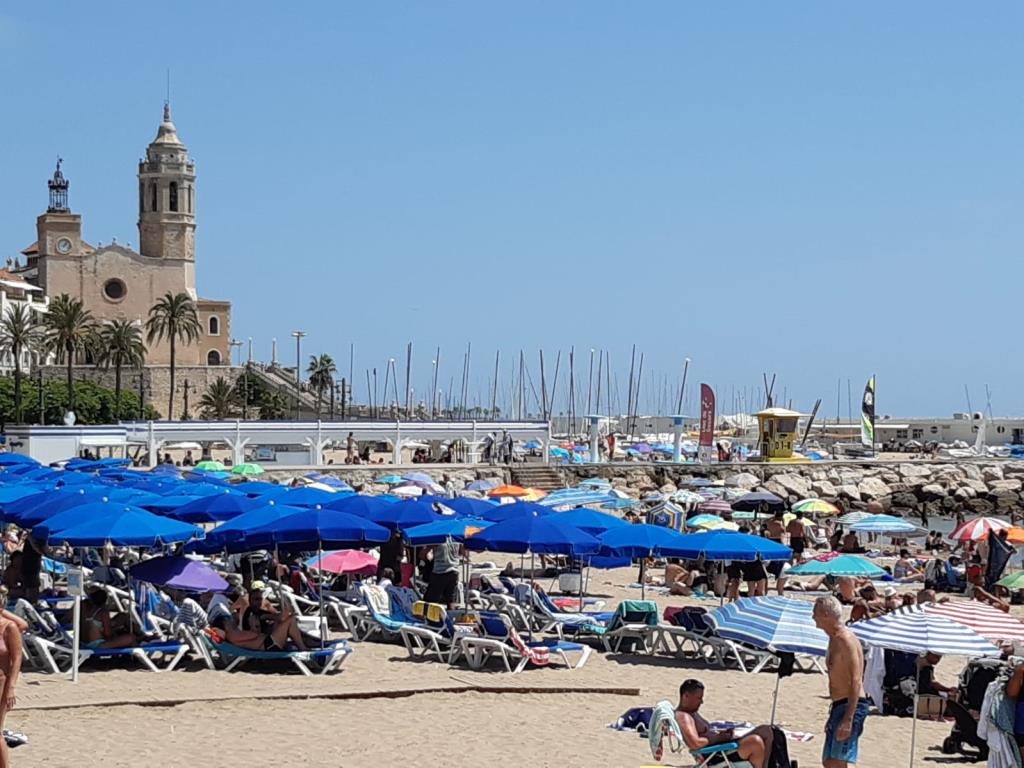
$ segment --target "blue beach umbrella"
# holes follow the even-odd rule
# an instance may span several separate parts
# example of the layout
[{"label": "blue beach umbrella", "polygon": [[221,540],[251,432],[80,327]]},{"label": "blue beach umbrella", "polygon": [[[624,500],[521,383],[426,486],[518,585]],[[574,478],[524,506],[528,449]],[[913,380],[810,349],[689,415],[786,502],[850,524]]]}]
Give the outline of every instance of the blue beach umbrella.
[{"label": "blue beach umbrella", "polygon": [[670,528],[647,524],[627,524],[621,527],[612,528],[600,536],[601,552],[602,556],[619,557],[628,557],[634,559],[663,555],[668,556],[676,556],[686,543],[684,535]]},{"label": "blue beach umbrella", "polygon": [[441,517],[433,512],[430,505],[412,502],[390,503],[373,496],[351,495],[345,498],[328,504],[326,508],[358,516],[390,529],[411,527],[436,521]]},{"label": "blue beach umbrella", "polygon": [[550,509],[532,502],[515,502],[510,504],[493,505],[491,509],[481,509],[479,513],[480,517],[495,523],[525,517],[530,515],[545,516],[552,513]]},{"label": "blue beach umbrella", "polygon": [[[209,533],[203,541],[193,543],[190,547],[195,552],[210,553],[225,549],[232,552],[247,551],[244,540],[246,533],[266,525],[271,522],[301,512],[304,508],[284,505],[269,501],[263,505],[241,515],[219,526]],[[254,546],[247,549],[260,549]]]},{"label": "blue beach umbrella", "polygon": [[611,500],[600,505],[602,509],[616,510],[629,509],[633,509],[642,506],[642,503],[636,500],[630,499],[614,498]]},{"label": "blue beach umbrella", "polygon": [[566,506],[566,507],[581,506],[587,504],[603,504],[615,499],[606,492],[599,489],[583,488],[571,488],[552,492],[538,502],[543,506],[552,508]]},{"label": "blue beach umbrella", "polygon": [[461,542],[465,540],[468,535],[490,527],[494,524],[485,520],[467,517],[457,517],[437,521],[409,528],[404,532],[406,540],[413,546],[432,545],[442,543],[449,538]]},{"label": "blue beach umbrella", "polygon": [[337,476],[314,472],[305,475],[305,478],[328,486],[340,490],[354,492],[353,487]]},{"label": "blue beach umbrella", "polygon": [[10,485],[0,487],[0,505],[9,504],[23,498],[43,493],[43,489],[30,485]]},{"label": "blue beach umbrella", "polygon": [[311,507],[318,505],[326,505],[333,501],[338,500],[339,496],[331,492],[319,489],[306,487],[308,488],[298,488],[289,490],[288,493],[274,497],[279,502],[290,506]]},{"label": "blue beach umbrella", "polygon": [[157,499],[145,501],[137,505],[147,510],[155,513],[168,515],[168,513],[194,501],[200,497],[188,495],[171,495],[167,496],[159,496]]},{"label": "blue beach umbrella", "polygon": [[387,500],[380,496],[373,496],[362,494],[346,494],[344,495],[335,495],[323,506],[328,509],[332,509],[366,518],[373,514],[394,506],[394,502]]},{"label": "blue beach umbrella", "polygon": [[579,508],[550,516],[551,521],[572,526],[591,534],[597,536],[609,530],[632,525],[623,519],[598,511],[586,508]]},{"label": "blue beach umbrella", "polygon": [[39,462],[30,456],[16,453],[0,453],[0,467],[4,467],[16,465],[26,464],[35,466],[39,466]]},{"label": "blue beach umbrella", "polygon": [[400,476],[394,475],[385,475],[376,479],[376,483],[387,485],[398,485],[402,483],[404,479]]},{"label": "blue beach umbrella", "polygon": [[358,547],[387,542],[391,535],[388,529],[362,517],[331,509],[317,508],[307,508],[288,516],[280,518],[246,533],[244,540],[247,544],[256,543],[267,546],[284,545],[295,547],[324,548]]},{"label": "blue beach umbrella", "polygon": [[50,533],[48,540],[52,543],[63,542],[75,547],[99,547],[109,543],[116,546],[152,547],[199,538],[203,535],[202,528],[150,513],[140,508],[127,506],[108,515],[91,519],[74,526]]},{"label": "blue beach umbrella", "polygon": [[270,495],[287,492],[289,490],[288,486],[265,481],[245,481],[232,487],[239,492],[252,497],[265,497],[269,494]]},{"label": "blue beach umbrella", "polygon": [[44,542],[51,534],[70,527],[76,526],[87,521],[110,515],[131,507],[124,502],[105,500],[87,500],[81,503],[55,512],[47,517],[36,522],[32,527],[32,537]]},{"label": "blue beach umbrella", "polygon": [[698,514],[686,520],[685,527],[692,528],[696,528],[709,525],[713,525],[724,522],[723,518],[717,515],[711,514]]},{"label": "blue beach umbrella", "polygon": [[850,531],[883,534],[912,535],[922,535],[928,533],[911,522],[899,517],[883,514],[879,514],[866,517],[850,526]]},{"label": "blue beach umbrella", "polygon": [[526,450],[537,450],[543,447],[541,442],[536,440],[530,440],[523,445]]},{"label": "blue beach umbrella", "polygon": [[420,483],[434,484],[435,482],[433,478],[427,474],[422,472],[409,472],[402,476],[403,481],[417,482]]},{"label": "blue beach umbrella", "polygon": [[600,546],[596,538],[574,527],[557,523],[549,516],[526,514],[491,526],[466,540],[466,548],[479,551],[483,550],[524,554],[528,552],[536,554],[558,554],[572,556],[596,554]]},{"label": "blue beach umbrella", "polygon": [[723,530],[715,530],[704,533],[683,534],[686,541],[678,556],[693,559],[701,557],[713,561],[735,560],[740,561],[753,561],[759,559],[767,561],[789,560],[792,556],[792,550],[788,547],[758,536]]},{"label": "blue beach umbrella", "polygon": [[825,561],[810,560],[789,570],[789,575],[814,575],[851,576],[867,578],[877,578],[887,574],[884,569],[862,557],[846,554]]},{"label": "blue beach umbrella", "polygon": [[231,493],[220,493],[222,494],[204,496],[194,499],[183,505],[166,513],[170,517],[181,521],[195,524],[225,521],[230,520],[246,512],[261,506],[266,502],[243,495]]},{"label": "blue beach umbrella", "polygon": [[467,490],[482,492],[486,492],[498,486],[498,481],[489,479],[480,479],[469,483],[466,487]]},{"label": "blue beach umbrella", "polygon": [[[458,497],[437,499],[436,503],[460,516],[475,517],[482,517],[486,513],[499,509],[500,505],[488,500],[484,500],[465,497]],[[423,497],[414,498],[413,503],[423,503]]]}]

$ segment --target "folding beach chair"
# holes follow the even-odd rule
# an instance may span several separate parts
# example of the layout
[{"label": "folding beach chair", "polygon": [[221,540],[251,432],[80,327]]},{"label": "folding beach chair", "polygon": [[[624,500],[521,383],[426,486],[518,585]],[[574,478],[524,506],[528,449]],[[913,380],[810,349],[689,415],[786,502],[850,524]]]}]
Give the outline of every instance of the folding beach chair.
[{"label": "folding beach chair", "polygon": [[620,652],[624,643],[638,646],[645,653],[650,653],[652,647],[649,643],[659,623],[657,604],[653,601],[624,600],[618,606],[604,633],[599,636],[606,651]]},{"label": "folding beach chair", "polygon": [[702,768],[713,765],[717,768],[754,768],[750,762],[739,757],[738,753],[739,745],[735,742],[729,742],[710,746],[696,750],[691,750],[690,755],[695,759],[694,768]]},{"label": "folding beach chair", "polygon": [[406,616],[397,617],[392,615],[392,607],[390,599],[385,589],[375,585],[363,585],[360,590],[367,613],[356,615],[353,636],[356,640],[366,640],[375,635],[379,635],[386,640],[400,640],[400,630],[403,625],[419,623]]},{"label": "folding beach chair", "polygon": [[455,625],[444,606],[437,604],[418,601],[413,606],[412,617],[421,623],[409,623],[400,627],[399,634],[410,656],[423,658],[431,654],[435,655],[439,661],[446,661],[451,665],[462,651],[459,641],[460,636],[474,632],[474,627]]}]

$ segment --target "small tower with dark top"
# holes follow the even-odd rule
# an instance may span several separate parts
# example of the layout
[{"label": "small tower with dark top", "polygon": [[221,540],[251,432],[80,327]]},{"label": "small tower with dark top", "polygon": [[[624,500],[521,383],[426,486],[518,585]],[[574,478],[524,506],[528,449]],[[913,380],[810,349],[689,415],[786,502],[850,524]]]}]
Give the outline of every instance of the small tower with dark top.
[{"label": "small tower with dark top", "polygon": [[70,209],[68,205],[68,196],[69,182],[64,176],[61,169],[62,159],[58,158],[55,171],[52,178],[48,181],[49,195],[49,201],[48,212],[55,213],[68,213]]}]

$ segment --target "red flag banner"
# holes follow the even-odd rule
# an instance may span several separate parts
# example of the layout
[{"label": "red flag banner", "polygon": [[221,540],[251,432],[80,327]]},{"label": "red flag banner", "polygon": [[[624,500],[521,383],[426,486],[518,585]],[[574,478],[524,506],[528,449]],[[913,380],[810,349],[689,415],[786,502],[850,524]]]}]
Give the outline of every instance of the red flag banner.
[{"label": "red flag banner", "polygon": [[715,418],[715,395],[711,387],[706,384],[701,384],[700,390],[701,394],[700,430],[699,441],[699,446],[709,446],[713,445]]}]

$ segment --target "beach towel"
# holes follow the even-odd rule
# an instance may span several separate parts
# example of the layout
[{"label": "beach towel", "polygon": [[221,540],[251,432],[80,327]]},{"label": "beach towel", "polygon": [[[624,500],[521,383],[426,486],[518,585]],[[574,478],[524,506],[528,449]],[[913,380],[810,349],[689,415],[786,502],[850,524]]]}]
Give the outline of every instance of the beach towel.
[{"label": "beach towel", "polygon": [[509,629],[508,636],[516,650],[533,664],[539,666],[550,664],[550,653],[548,648],[543,646],[531,646],[526,644],[514,629]]},{"label": "beach towel", "polygon": [[682,734],[675,716],[675,709],[669,701],[662,700],[657,703],[653,709],[649,725],[648,737],[650,750],[654,759],[661,761],[666,738],[668,739],[669,749],[674,752],[680,750],[683,743]]}]

